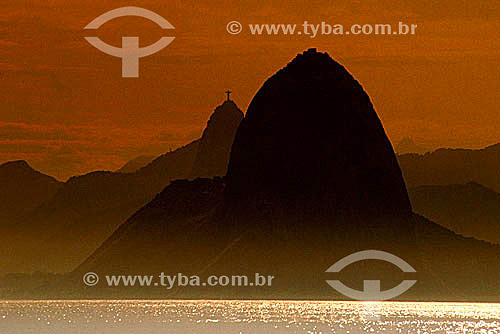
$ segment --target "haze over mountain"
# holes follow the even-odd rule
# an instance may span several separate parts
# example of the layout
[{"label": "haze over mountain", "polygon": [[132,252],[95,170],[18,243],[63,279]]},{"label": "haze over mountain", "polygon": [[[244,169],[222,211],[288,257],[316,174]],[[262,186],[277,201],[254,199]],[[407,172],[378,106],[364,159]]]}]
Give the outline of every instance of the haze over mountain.
[{"label": "haze over mountain", "polygon": [[496,144],[485,148],[476,150],[466,149],[439,149],[435,151],[421,155],[417,154],[405,154],[398,156],[399,163],[403,172],[404,178],[408,187],[415,187],[423,185],[441,185],[464,184],[470,182],[476,182],[494,190],[500,193],[500,144]]},{"label": "haze over mountain", "polygon": [[[2,259],[1,272],[27,272],[34,271],[63,272],[72,270],[88,256],[124,221],[139,208],[150,201],[160,191],[173,180],[198,177],[195,171],[203,171],[208,177],[218,176],[214,173],[225,174],[225,170],[197,166],[198,146],[203,144],[203,153],[210,157],[212,148],[214,160],[225,157],[220,156],[221,149],[230,149],[211,146],[226,142],[231,144],[239,122],[225,123],[224,117],[218,116],[208,121],[211,129],[209,141],[203,138],[157,158],[147,165],[132,173],[104,172],[95,172],[80,176],[73,177],[63,184],[52,197],[27,215],[18,223],[20,231],[12,247],[16,249],[15,254],[8,259]],[[214,166],[227,166],[227,160],[220,162],[214,161]],[[221,112],[221,105],[216,110],[217,114]],[[225,124],[218,125],[219,121]]]},{"label": "haze over mountain", "polygon": [[24,161],[12,161],[0,165],[0,228],[3,240],[0,244],[0,254],[2,254],[1,262],[5,263],[7,259],[13,258],[14,254],[16,250],[13,241],[20,230],[19,222],[24,215],[36,208],[53,196],[63,184],[52,177],[43,174],[35,170]]},{"label": "haze over mountain", "polygon": [[[80,297],[92,297],[233,298],[343,298],[326,284],[325,270],[343,257],[356,251],[371,249],[385,250],[399,256],[416,268],[418,284],[400,298],[453,300],[498,298],[500,291],[495,274],[499,273],[500,266],[494,258],[500,254],[500,248],[476,240],[463,238],[413,213],[399,167],[390,143],[367,95],[359,83],[341,66],[324,53],[311,49],[300,55],[265,82],[254,98],[236,134],[226,178],[177,181],[168,186],[153,200],[133,215],[90,257],[74,272],[65,289]],[[274,275],[272,287],[188,287],[171,290],[160,287],[109,288],[103,283],[91,288],[82,288],[81,276],[90,270],[99,274],[156,275],[166,270],[170,273],[196,274],[205,279],[211,275]],[[370,265],[355,271],[350,271],[344,276],[353,288],[374,275],[388,284],[401,281],[401,275],[381,265]]]},{"label": "haze over mountain", "polygon": [[[432,145],[484,145],[498,139],[500,120],[498,116],[498,55],[500,32],[496,23],[500,18],[500,3],[496,1],[374,1],[268,1],[264,7],[261,0],[216,2],[208,1],[187,2],[150,0],[122,2],[98,1],[38,0],[6,1],[0,22],[1,40],[0,120],[3,143],[2,159],[13,160],[24,152],[23,158],[39,169],[65,180],[71,175],[81,175],[81,171],[100,170],[104,160],[107,166],[121,166],[123,158],[119,153],[126,144],[128,152],[141,152],[145,142],[134,139],[136,133],[146,133],[156,137],[166,130],[183,138],[192,132],[195,119],[206,114],[200,111],[231,82],[238,86],[238,103],[246,109],[257,89],[269,73],[282,66],[287,55],[313,41],[340,55],[366,87],[375,102],[391,138],[424,138]],[[85,42],[83,27],[105,11],[124,5],[133,5],[149,9],[173,22],[177,39],[169,48],[141,60],[141,80],[124,83],[119,59],[104,54]],[[335,36],[320,33],[313,39],[306,35],[282,36],[262,34],[258,37],[228,35],[222,22],[239,18],[246,23],[247,16],[250,23],[300,23],[304,20],[347,25],[355,23],[382,23],[397,27],[399,20],[419,24],[414,36]],[[119,46],[122,36],[141,36],[141,45],[151,45],[165,34],[148,20],[126,16],[110,22],[99,30],[99,36],[104,42]],[[151,141],[151,145],[179,146],[179,142]],[[44,129],[43,136],[38,135],[38,128]]]},{"label": "haze over mountain", "polygon": [[52,197],[62,184],[54,178],[36,171],[25,161],[12,161],[0,165],[0,220],[16,217],[37,207]]},{"label": "haze over mountain", "polygon": [[439,149],[433,152],[422,154],[404,154],[398,156],[405,179],[410,188],[411,201],[415,211],[443,226],[461,234],[496,243],[500,243],[500,196],[498,192],[500,188],[500,143],[485,148],[476,150],[464,149]]},{"label": "haze over mountain", "polygon": [[492,190],[474,182],[465,184],[441,186],[422,186],[409,189],[410,198],[414,211],[455,232],[470,237],[495,243],[500,243],[500,194]]},{"label": "haze over mountain", "polygon": [[413,153],[422,154],[427,152],[430,151],[429,149],[417,144],[412,138],[406,137],[399,141],[395,147],[395,149],[396,153],[400,155],[404,154]]},{"label": "haze over mountain", "polygon": [[156,158],[158,158],[156,156],[148,155],[141,155],[131,160],[126,163],[119,169],[115,172],[128,173],[132,173],[147,165],[151,162]]}]

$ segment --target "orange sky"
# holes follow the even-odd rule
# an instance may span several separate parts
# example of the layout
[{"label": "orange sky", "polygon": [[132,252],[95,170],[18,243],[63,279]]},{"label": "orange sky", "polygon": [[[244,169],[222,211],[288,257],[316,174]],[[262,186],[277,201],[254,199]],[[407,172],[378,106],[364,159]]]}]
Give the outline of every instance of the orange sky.
[{"label": "orange sky", "polygon": [[[499,142],[500,113],[497,107],[500,95],[500,2],[496,1],[402,1],[264,1],[260,0],[230,1],[202,1],[157,0],[131,1],[11,0],[3,7],[0,18],[0,161],[25,159],[35,168],[61,179],[98,169],[117,169],[127,160],[142,154],[160,154],[199,137],[212,110],[222,102],[226,88],[232,89],[235,102],[245,111],[252,97],[266,79],[300,52],[310,47],[325,51],[348,68],[366,89],[393,143],[410,136],[418,144],[428,147],[480,147]],[[165,32],[177,39],[157,54],[140,60],[140,78],[121,78],[121,60],[100,52],[85,41],[84,37],[95,33],[82,30],[85,25],[104,12],[124,5],[133,5],[149,9],[165,17],[177,29]],[[323,21],[333,24],[395,23],[399,21],[418,24],[416,36],[323,36],[312,39],[307,36],[252,36],[246,28],[239,36],[226,33],[226,23],[238,19],[244,26],[250,23],[319,23]],[[107,43],[120,46],[122,36],[140,36],[141,47],[155,42],[165,33],[156,24],[140,18],[120,18],[104,24],[95,34]]]}]

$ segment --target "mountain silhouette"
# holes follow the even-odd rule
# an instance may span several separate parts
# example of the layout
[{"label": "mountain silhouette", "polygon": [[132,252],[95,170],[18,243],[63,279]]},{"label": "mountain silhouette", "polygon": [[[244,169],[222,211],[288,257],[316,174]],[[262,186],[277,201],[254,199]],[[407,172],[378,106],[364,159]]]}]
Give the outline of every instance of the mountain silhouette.
[{"label": "mountain silhouette", "polygon": [[[191,178],[200,177],[211,177],[215,175],[222,176],[226,174],[230,153],[236,131],[243,118],[243,113],[232,100],[227,100],[221,105],[217,107],[211,116],[200,140],[198,151],[191,174]],[[221,133],[227,134],[221,137]]]},{"label": "mountain silhouette", "polygon": [[2,260],[2,272],[29,272],[33,271],[52,272],[64,272],[70,270],[98,247],[123,221],[139,208],[150,200],[166,185],[172,180],[178,178],[187,178],[196,154],[198,140],[183,147],[159,157],[147,166],[133,173],[127,174],[101,171],[71,178],[61,186],[51,198],[19,219],[18,225],[20,231],[11,246],[16,251],[13,256]]},{"label": "mountain silhouette", "polygon": [[0,245],[0,252],[2,255],[2,262],[15,257],[16,248],[15,241],[18,235],[22,234],[23,230],[20,223],[25,215],[42,204],[53,196],[63,184],[52,177],[41,173],[35,170],[24,161],[12,161],[0,165],[0,227],[4,241]]},{"label": "mountain silhouette", "polygon": [[[23,217],[19,225],[22,231],[15,240],[16,255],[3,261],[2,272],[27,272],[34,271],[63,272],[71,270],[88,256],[130,216],[141,207],[153,199],[155,195],[173,180],[199,177],[194,171],[203,171],[208,177],[218,176],[209,172],[225,174],[225,169],[195,168],[199,150],[200,140],[195,140],[190,144],[156,158],[152,162],[132,173],[110,172],[93,172],[85,175],[73,177],[63,184],[53,196]],[[214,161],[212,165],[218,167],[227,165],[227,158],[220,154],[220,148],[210,146],[233,141],[235,132],[239,123],[233,122],[229,124],[223,117],[212,117],[209,141],[204,142],[203,154],[210,156],[215,160],[226,158],[223,162]],[[220,105],[215,112],[221,109]],[[219,121],[225,124],[218,125]]]},{"label": "mountain silhouette", "polygon": [[414,211],[457,233],[470,237],[495,243],[500,243],[500,194],[488,188],[473,182],[465,184],[441,186],[422,186],[409,189],[410,197]]},{"label": "mountain silhouette", "polygon": [[[235,137],[226,178],[186,180],[173,182],[149,203],[134,214],[90,257],[70,275],[65,289],[78,297],[226,298],[241,298],[334,299],[345,298],[326,285],[326,269],[345,256],[361,250],[374,249],[386,251],[401,257],[417,269],[418,284],[400,298],[407,299],[426,299],[455,300],[499,298],[500,290],[494,275],[500,268],[495,260],[500,248],[487,243],[460,236],[412,212],[408,196],[394,153],[368,97],[357,81],[341,66],[324,53],[311,49],[300,55],[265,82],[252,101]],[[180,287],[172,290],[150,287],[111,288],[103,284],[90,288],[82,288],[81,276],[90,271],[103,275],[156,275],[167,270],[172,274],[197,275],[204,279],[212,275],[273,275],[276,279],[271,287]],[[392,287],[402,281],[400,273],[381,264],[371,264],[343,273],[353,288],[360,287],[365,279],[381,279]]]},{"label": "mountain silhouette", "polygon": [[54,178],[36,171],[25,161],[20,160],[5,163],[0,166],[0,216],[2,220],[18,216],[37,207],[52,197],[62,184]]},{"label": "mountain silhouette", "polygon": [[[357,81],[340,65],[326,54],[310,50],[295,58],[290,64],[267,80],[252,101],[236,136],[227,175],[227,195],[235,205],[247,206],[251,203],[279,200],[284,209],[321,212],[326,216],[351,214],[355,215],[408,217],[412,211],[401,173],[394,152],[368,96]],[[300,205],[295,205],[294,201],[300,201]]]},{"label": "mountain silhouette", "polygon": [[132,173],[147,165],[151,162],[156,158],[156,156],[148,155],[141,155],[131,160],[126,163],[119,169],[115,172],[126,173]]},{"label": "mountain silhouette", "polygon": [[398,157],[399,163],[403,172],[404,178],[408,187],[415,187],[425,185],[441,185],[464,184],[470,182],[476,182],[494,190],[500,193],[500,174],[498,171],[500,168],[500,144],[496,144],[485,148],[476,150],[466,149],[439,149],[433,152],[422,154],[405,154]]}]

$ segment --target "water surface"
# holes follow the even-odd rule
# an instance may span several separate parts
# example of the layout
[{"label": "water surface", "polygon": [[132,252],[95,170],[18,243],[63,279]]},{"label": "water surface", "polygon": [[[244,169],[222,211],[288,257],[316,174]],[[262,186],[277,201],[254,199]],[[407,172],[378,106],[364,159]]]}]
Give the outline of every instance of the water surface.
[{"label": "water surface", "polygon": [[409,333],[500,333],[500,304],[446,303],[365,302],[265,301],[103,301],[0,301],[0,333],[58,333],[118,333],[122,334],[163,333],[237,333]]}]

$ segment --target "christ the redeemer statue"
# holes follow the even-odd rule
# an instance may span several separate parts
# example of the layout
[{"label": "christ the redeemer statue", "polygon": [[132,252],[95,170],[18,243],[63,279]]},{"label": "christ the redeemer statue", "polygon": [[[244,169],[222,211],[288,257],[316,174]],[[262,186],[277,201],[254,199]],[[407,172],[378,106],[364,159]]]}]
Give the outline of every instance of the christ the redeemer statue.
[{"label": "christ the redeemer statue", "polygon": [[227,94],[227,100],[225,101],[230,101],[230,94],[233,92],[229,90],[228,89],[225,93]]}]

